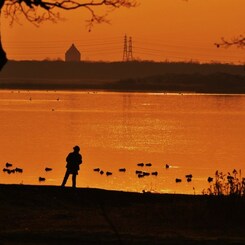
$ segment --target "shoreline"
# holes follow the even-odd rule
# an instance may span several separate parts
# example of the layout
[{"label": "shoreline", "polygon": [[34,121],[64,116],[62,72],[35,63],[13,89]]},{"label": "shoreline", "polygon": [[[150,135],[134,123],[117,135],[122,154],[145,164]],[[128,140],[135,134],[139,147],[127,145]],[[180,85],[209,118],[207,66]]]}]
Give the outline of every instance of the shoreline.
[{"label": "shoreline", "polygon": [[11,61],[4,68],[0,74],[0,89],[55,90],[85,90],[135,92],[147,92],[186,93],[190,92],[194,93],[229,94],[245,94],[245,83],[244,66],[240,66],[220,64],[204,64],[182,63],[169,63],[139,62],[116,62],[112,63],[94,62],[81,62],[75,63],[59,62]]},{"label": "shoreline", "polygon": [[244,232],[245,224],[245,197],[238,198],[214,196],[173,194],[160,194],[136,193],[88,188],[81,188],[73,189],[69,187],[62,188],[58,186],[8,185],[0,184],[0,244],[41,244],[96,244],[167,244],[241,244],[245,244],[245,236]]},{"label": "shoreline", "polygon": [[158,94],[171,95],[192,95],[209,96],[207,95],[214,96],[219,96],[217,95],[226,96],[244,96],[245,92],[238,93],[218,92],[220,93],[214,92],[205,92],[185,91],[172,91],[152,90],[123,90],[103,89],[94,89],[74,88],[67,88],[69,89],[63,88],[30,88],[16,87],[12,88],[10,87],[6,87],[2,88],[0,85],[0,91],[8,91],[10,92],[15,91],[30,92],[28,91],[35,92],[40,92],[38,91],[45,92],[65,92],[78,93],[82,92],[91,93],[137,93],[141,94],[146,93]]}]

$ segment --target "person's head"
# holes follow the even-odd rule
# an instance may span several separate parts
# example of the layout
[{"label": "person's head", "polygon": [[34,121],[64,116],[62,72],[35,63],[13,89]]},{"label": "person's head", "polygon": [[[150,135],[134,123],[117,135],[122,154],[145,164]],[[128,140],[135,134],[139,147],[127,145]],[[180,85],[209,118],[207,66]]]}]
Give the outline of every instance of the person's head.
[{"label": "person's head", "polygon": [[75,152],[79,152],[80,151],[80,147],[76,145],[76,146],[73,147],[73,148]]}]

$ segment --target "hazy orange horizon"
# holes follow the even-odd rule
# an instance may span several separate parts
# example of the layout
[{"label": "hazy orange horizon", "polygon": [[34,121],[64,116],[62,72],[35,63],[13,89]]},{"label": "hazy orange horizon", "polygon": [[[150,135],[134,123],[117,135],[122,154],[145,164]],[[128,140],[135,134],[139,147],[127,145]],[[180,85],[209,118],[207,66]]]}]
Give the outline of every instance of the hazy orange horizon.
[{"label": "hazy orange horizon", "polygon": [[187,1],[179,0],[139,0],[140,6],[130,9],[120,9],[113,12],[108,16],[112,24],[104,24],[96,25],[91,32],[88,31],[85,20],[90,18],[86,10],[67,11],[61,13],[62,17],[66,19],[55,24],[48,22],[42,24],[38,28],[22,18],[21,25],[17,23],[10,27],[9,20],[2,16],[2,42],[9,59],[20,60],[25,60],[64,59],[64,53],[73,42],[80,51],[82,55],[82,60],[86,60],[95,61],[99,60],[108,61],[118,61],[122,60],[123,48],[123,39],[125,34],[132,37],[133,43],[133,52],[134,58],[139,60],[170,61],[193,61],[206,62],[245,63],[245,54],[244,50],[233,47],[226,49],[222,48],[218,49],[215,47],[214,43],[219,41],[222,36],[228,39],[244,34],[245,20],[244,18],[245,0],[235,0],[231,2],[230,0],[191,0]]}]

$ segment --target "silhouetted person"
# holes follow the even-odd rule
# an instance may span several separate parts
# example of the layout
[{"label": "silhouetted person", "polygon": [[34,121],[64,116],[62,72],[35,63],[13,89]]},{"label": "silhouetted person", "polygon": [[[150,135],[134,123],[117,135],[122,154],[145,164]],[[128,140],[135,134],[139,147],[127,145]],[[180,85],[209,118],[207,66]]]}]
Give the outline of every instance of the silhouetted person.
[{"label": "silhouetted person", "polygon": [[62,184],[62,186],[66,186],[65,185],[70,174],[72,174],[72,187],[75,188],[76,188],[76,176],[78,175],[78,171],[80,168],[79,166],[82,162],[82,158],[81,154],[79,154],[80,149],[79,146],[75,146],[74,148],[73,146],[74,151],[68,154],[67,158],[66,159],[67,164],[66,165],[67,170],[64,177]]}]

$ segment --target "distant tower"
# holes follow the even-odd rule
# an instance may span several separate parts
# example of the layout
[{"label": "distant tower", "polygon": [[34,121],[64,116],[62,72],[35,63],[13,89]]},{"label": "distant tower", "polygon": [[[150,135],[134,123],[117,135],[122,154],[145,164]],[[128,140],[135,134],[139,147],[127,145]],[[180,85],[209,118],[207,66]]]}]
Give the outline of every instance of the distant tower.
[{"label": "distant tower", "polygon": [[81,54],[77,48],[76,48],[74,44],[72,44],[70,48],[66,51],[65,56],[65,61],[68,62],[79,62],[81,59]]},{"label": "distant tower", "polygon": [[130,36],[128,41],[126,34],[124,37],[124,42],[123,57],[123,61],[132,61],[133,59],[133,51],[132,40],[132,36],[131,38]]},{"label": "distant tower", "polygon": [[128,48],[128,53],[127,57],[128,59],[126,60],[131,61],[133,60],[133,52],[132,41],[132,37],[129,37]]},{"label": "distant tower", "polygon": [[125,34],[124,38],[124,42],[123,57],[123,61],[127,61],[128,59],[128,46],[127,37]]}]

